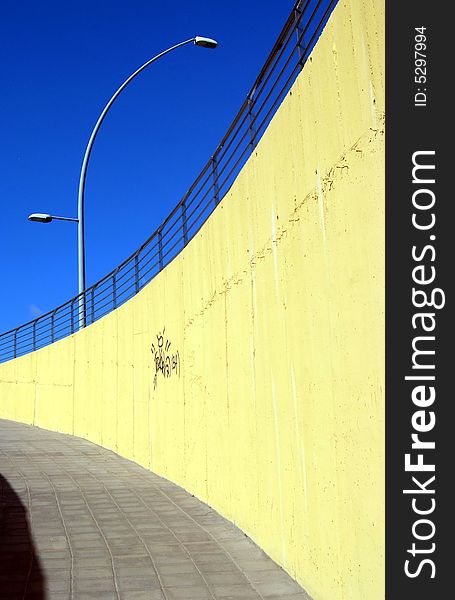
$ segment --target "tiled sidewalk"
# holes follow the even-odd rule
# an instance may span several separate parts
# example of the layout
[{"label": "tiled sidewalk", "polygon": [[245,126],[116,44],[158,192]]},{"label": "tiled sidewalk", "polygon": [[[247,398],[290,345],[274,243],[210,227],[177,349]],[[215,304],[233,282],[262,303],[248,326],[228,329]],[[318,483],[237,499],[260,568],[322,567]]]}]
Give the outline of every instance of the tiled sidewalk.
[{"label": "tiled sidewalk", "polygon": [[309,598],[297,584],[236,527],[184,490],[125,459],[85,440],[0,419],[0,600],[91,600],[207,600],[305,600]]}]

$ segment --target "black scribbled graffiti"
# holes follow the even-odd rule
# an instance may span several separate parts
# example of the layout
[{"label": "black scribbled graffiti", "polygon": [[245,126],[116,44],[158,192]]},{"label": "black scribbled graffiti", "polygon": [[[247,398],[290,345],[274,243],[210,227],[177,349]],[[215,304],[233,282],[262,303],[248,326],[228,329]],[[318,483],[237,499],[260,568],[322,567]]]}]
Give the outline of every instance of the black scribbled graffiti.
[{"label": "black scribbled graffiti", "polygon": [[180,358],[178,349],[175,353],[170,352],[171,343],[167,338],[165,341],[165,328],[163,328],[163,333],[160,332],[156,335],[157,341],[156,345],[152,343],[151,350],[155,364],[155,371],[153,383],[154,383],[154,390],[157,384],[158,374],[161,373],[164,378],[169,378],[174,375],[180,377]]}]

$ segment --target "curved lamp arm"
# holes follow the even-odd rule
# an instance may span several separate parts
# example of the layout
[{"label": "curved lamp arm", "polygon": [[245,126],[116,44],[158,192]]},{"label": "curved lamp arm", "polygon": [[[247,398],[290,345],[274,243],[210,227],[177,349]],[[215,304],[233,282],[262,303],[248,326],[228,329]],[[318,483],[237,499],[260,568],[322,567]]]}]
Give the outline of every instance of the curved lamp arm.
[{"label": "curved lamp arm", "polygon": [[[116,99],[126,86],[140,73],[151,64],[168,53],[182,46],[193,42],[197,45],[210,48],[215,48],[217,44],[214,39],[197,36],[179,43],[158,54],[145,63],[126,79],[109,100],[99,117],[90,136],[85,152],[80,175],[78,198],[78,266],[79,294],[81,294],[85,291],[85,259],[84,236],[84,196],[87,168],[94,141],[101,125],[108,111]],[[79,302],[79,323],[80,327],[85,327],[85,303],[83,295],[81,295]]]}]

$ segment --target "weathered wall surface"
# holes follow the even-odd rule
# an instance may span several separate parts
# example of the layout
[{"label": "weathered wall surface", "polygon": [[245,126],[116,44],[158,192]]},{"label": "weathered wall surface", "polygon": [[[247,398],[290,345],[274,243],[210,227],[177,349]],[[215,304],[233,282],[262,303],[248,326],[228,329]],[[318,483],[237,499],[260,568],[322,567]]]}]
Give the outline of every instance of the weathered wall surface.
[{"label": "weathered wall surface", "polygon": [[340,0],[310,59],[233,187],[195,239],[157,278],[126,304],[78,334],[0,366],[0,416],[82,436],[132,459],[178,483],[234,521],[307,589],[316,600],[378,600],[383,598],[384,332],[384,143],[383,2],[379,0]]}]

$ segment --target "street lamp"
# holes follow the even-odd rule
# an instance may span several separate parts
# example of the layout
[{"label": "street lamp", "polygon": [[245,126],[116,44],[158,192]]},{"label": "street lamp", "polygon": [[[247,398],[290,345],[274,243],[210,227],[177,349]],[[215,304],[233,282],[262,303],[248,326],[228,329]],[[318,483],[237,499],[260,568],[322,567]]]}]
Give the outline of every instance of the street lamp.
[{"label": "street lamp", "polygon": [[107,103],[100,115],[94,127],[89,139],[85,152],[82,164],[79,181],[78,202],[78,218],[76,219],[61,217],[57,217],[45,214],[35,213],[29,216],[29,220],[34,221],[47,223],[53,220],[63,220],[74,221],[78,223],[78,275],[79,297],[79,328],[85,327],[85,300],[84,293],[86,285],[85,282],[85,240],[84,217],[84,203],[85,187],[87,168],[94,141],[101,125],[108,111],[116,99],[129,83],[141,72],[155,61],[174,50],[182,46],[192,43],[197,46],[212,49],[216,48],[217,42],[211,38],[200,36],[196,36],[179,43],[165,50],[146,62],[124,81]]},{"label": "street lamp", "polygon": [[64,217],[47,214],[41,213],[33,213],[29,215],[28,220],[34,222],[48,223],[54,220],[70,221],[74,222],[78,222],[77,218]]}]

